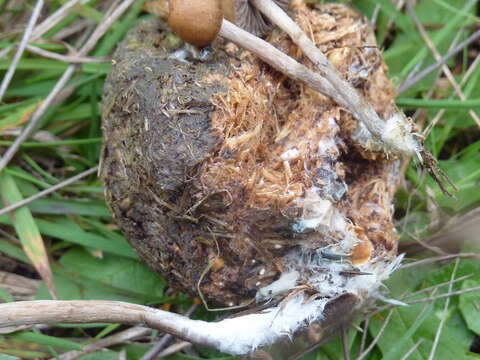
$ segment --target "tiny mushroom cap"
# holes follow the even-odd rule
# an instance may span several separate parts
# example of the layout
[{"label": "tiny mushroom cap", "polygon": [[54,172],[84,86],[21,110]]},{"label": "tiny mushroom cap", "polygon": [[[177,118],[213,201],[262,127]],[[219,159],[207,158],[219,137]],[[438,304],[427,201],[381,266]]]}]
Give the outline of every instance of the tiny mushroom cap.
[{"label": "tiny mushroom cap", "polygon": [[220,0],[169,0],[169,9],[168,22],[171,29],[181,38],[186,42],[200,48],[211,44],[219,32],[223,19],[223,12]]},{"label": "tiny mushroom cap", "polygon": [[[248,0],[221,0],[223,12],[226,19],[230,21],[245,30],[257,36],[265,36],[273,27],[270,21]],[[268,0],[272,1],[284,10],[287,10],[292,0]]]}]

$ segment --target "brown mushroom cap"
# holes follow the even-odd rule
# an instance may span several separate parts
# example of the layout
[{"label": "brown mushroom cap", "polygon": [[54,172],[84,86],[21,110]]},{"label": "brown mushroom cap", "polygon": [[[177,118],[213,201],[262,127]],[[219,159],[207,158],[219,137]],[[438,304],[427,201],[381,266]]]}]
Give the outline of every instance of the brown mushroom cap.
[{"label": "brown mushroom cap", "polygon": [[[264,36],[267,32],[271,30],[273,26],[267,18],[247,0],[221,0],[224,17],[243,29],[257,36]],[[285,11],[290,6],[291,0],[272,0]]]},{"label": "brown mushroom cap", "polygon": [[214,40],[218,33],[222,24],[223,16],[222,8],[219,0],[169,0],[169,11],[168,22],[173,32],[174,32],[185,41],[195,46],[200,47],[208,45]]}]

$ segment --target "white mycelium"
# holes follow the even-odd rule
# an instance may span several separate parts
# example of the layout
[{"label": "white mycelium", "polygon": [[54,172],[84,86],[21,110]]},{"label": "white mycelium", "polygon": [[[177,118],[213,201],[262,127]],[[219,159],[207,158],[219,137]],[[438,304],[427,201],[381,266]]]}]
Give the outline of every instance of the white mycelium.
[{"label": "white mycelium", "polygon": [[[304,295],[300,294],[260,313],[246,315],[221,321],[216,323],[197,322],[195,330],[209,334],[215,341],[215,346],[221,351],[236,355],[248,354],[259,347],[271,344],[283,337],[292,337],[296,331],[309,325],[312,321],[321,320],[324,316],[323,312],[327,303],[342,294],[351,293],[362,299],[376,296],[382,281],[386,279],[396,268],[401,260],[401,256],[389,263],[378,260],[364,266],[360,266],[360,270],[371,273],[371,275],[350,277],[342,275],[340,272],[349,268],[348,264],[333,262],[329,262],[322,265],[305,262],[301,253],[292,253],[290,257],[291,261],[298,261],[297,265],[291,262],[291,267],[308,267],[311,274],[308,281],[323,296],[315,300],[307,301]],[[268,287],[276,289],[275,295],[291,290],[295,282],[290,281],[298,276],[297,280],[301,279],[300,273],[293,270],[286,273],[278,280]],[[328,266],[328,272],[323,271],[323,265]]]},{"label": "white mycelium", "polygon": [[366,275],[350,276],[343,272],[352,270],[352,266],[346,261],[335,261],[322,256],[322,251],[326,250],[336,252],[349,253],[358,241],[355,234],[348,230],[349,221],[333,203],[320,197],[317,188],[310,188],[302,199],[298,199],[298,204],[304,208],[303,217],[293,226],[296,231],[312,229],[322,233],[333,231],[341,233],[344,239],[337,244],[333,244],[321,249],[298,248],[285,257],[286,270],[277,281],[259,290],[257,294],[257,301],[269,301],[286,295],[291,291],[300,288],[300,284],[308,284],[311,290],[315,290],[320,295],[314,300],[306,300],[307,296],[300,293],[292,298],[287,298],[278,305],[259,313],[246,315],[213,323],[201,323],[202,329],[218,340],[217,347],[222,351],[237,355],[249,353],[261,346],[272,344],[284,336],[292,336],[296,331],[309,325],[312,321],[321,320],[324,316],[324,308],[328,302],[343,294],[350,293],[358,296],[360,300],[383,296],[378,292],[381,284],[398,266],[403,257],[372,259],[364,264],[357,266],[356,270],[370,274]]},{"label": "white mycelium", "polygon": [[417,136],[413,131],[412,123],[407,119],[403,113],[397,112],[384,123],[381,139],[374,137],[362,122],[358,122],[357,128],[355,132],[352,136],[352,139],[367,149],[375,151],[384,151],[388,153],[394,150],[399,151],[407,156],[417,156],[420,160],[422,160],[420,152],[421,148],[421,144],[418,140]]},{"label": "white mycelium", "polygon": [[[326,238],[331,238],[323,248],[313,249],[307,245],[298,247],[284,257],[285,270],[278,280],[258,290],[256,297],[257,302],[266,303],[287,296],[281,303],[261,312],[224,320],[217,323],[201,323],[201,330],[209,333],[217,342],[215,346],[225,352],[238,355],[249,353],[261,346],[269,345],[286,336],[292,336],[298,330],[307,326],[313,321],[322,320],[326,304],[344,294],[352,294],[357,296],[361,302],[369,298],[383,298],[379,291],[381,284],[396,269],[402,258],[381,257],[373,258],[355,268],[340,255],[348,255],[360,241],[353,229],[352,223],[336,205],[346,191],[346,185],[336,177],[335,169],[331,165],[322,167],[324,176],[321,185],[306,189],[303,196],[296,200],[296,206],[302,209],[302,213],[292,226],[292,230],[298,233],[313,231]],[[385,143],[380,144],[360,123],[357,133],[362,144],[384,147],[386,143],[395,142],[397,138],[406,145],[405,153],[417,153],[417,144],[411,134],[411,127],[407,120],[399,115],[391,118],[386,123]],[[339,153],[336,141],[333,137],[318,143],[317,156],[335,160]],[[281,161],[290,161],[300,156],[299,150],[294,146],[280,155]],[[338,128],[334,118],[328,120],[330,126]],[[312,292],[319,294],[314,300],[308,300]],[[349,274],[353,270],[364,274],[353,276]],[[298,291],[297,295],[288,297],[290,291]],[[309,289],[309,294],[305,295],[302,290]],[[340,254],[339,259],[335,258],[334,254]]]}]

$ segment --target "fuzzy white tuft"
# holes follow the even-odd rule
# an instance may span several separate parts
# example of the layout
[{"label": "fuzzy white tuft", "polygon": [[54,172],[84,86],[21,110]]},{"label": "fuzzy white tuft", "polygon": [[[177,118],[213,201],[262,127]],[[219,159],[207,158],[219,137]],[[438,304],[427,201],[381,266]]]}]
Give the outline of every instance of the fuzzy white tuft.
[{"label": "fuzzy white tuft", "polygon": [[208,333],[217,342],[216,347],[222,351],[236,355],[247,354],[259,347],[272,344],[282,337],[291,336],[298,330],[309,325],[312,321],[321,320],[324,316],[323,312],[326,304],[342,294],[351,293],[363,300],[374,297],[383,298],[379,291],[383,281],[397,268],[402,259],[402,255],[396,258],[374,258],[354,269],[366,274],[351,276],[347,272],[352,271],[352,265],[344,260],[334,260],[324,255],[326,251],[349,253],[359,241],[351,228],[349,219],[329,200],[322,198],[318,188],[314,186],[306,191],[304,196],[297,200],[297,205],[303,209],[302,217],[292,226],[298,233],[310,228],[323,234],[334,232],[342,234],[341,241],[327,245],[323,248],[317,249],[299,247],[288,254],[284,258],[286,269],[279,279],[267,286],[258,290],[256,297],[256,301],[268,301],[279,298],[301,285],[306,284],[320,295],[316,300],[306,302],[302,293],[291,299],[286,299],[278,305],[259,313],[246,315],[214,323],[198,322],[196,331]]},{"label": "fuzzy white tuft", "polygon": [[416,155],[419,156],[420,149],[420,145],[413,133],[412,124],[405,116],[402,112],[398,112],[386,121],[384,131],[382,135],[382,141],[393,148],[399,150],[404,154],[408,156],[412,156]]},{"label": "fuzzy white tuft", "polygon": [[284,161],[289,161],[294,160],[299,157],[300,153],[298,149],[294,147],[286,151],[280,155],[280,158]]},{"label": "fuzzy white tuft", "polygon": [[[324,308],[328,302],[345,293],[352,293],[363,299],[377,295],[382,282],[397,268],[403,256],[398,257],[389,263],[382,261],[375,261],[371,264],[363,266],[362,271],[369,271],[371,275],[350,277],[342,275],[341,272],[350,268],[349,264],[338,262],[327,262],[323,263],[312,260],[306,260],[301,251],[287,255],[291,267],[300,268],[307,267],[312,275],[307,280],[323,297],[312,301],[305,301],[305,297],[301,294],[291,299],[288,299],[276,306],[259,313],[251,314],[225,320],[215,323],[211,323],[200,321],[196,322],[195,331],[207,334],[216,342],[215,346],[221,351],[235,355],[241,355],[250,353],[259,347],[269,345],[286,336],[292,337],[296,331],[307,326],[314,321],[321,320],[324,316]],[[279,280],[268,286],[282,292],[295,285],[297,281],[301,280],[301,274],[296,271],[287,271]],[[319,271],[328,265],[328,271]]]},{"label": "fuzzy white tuft", "polygon": [[293,270],[294,271],[289,271],[282,274],[279,279],[275,281],[269,285],[259,289],[256,295],[256,301],[259,302],[270,298],[274,298],[287,292],[296,286],[298,280],[300,275],[297,271]]},{"label": "fuzzy white tuft", "polygon": [[374,151],[384,151],[387,153],[399,153],[408,156],[417,156],[421,162],[422,161],[421,152],[421,145],[417,138],[417,136],[413,131],[413,124],[407,119],[403,113],[397,112],[386,121],[383,125],[383,131],[380,139],[374,137],[364,124],[361,122],[358,123],[357,128],[351,138],[366,149]]},{"label": "fuzzy white tuft", "polygon": [[307,326],[312,321],[321,319],[324,308],[328,301],[324,299],[306,302],[303,296],[299,295],[283,304],[260,313],[246,315],[235,318],[223,320],[217,323],[197,322],[195,331],[208,333],[211,338],[218,339],[217,348],[224,352],[236,355],[240,355],[249,353],[262,346],[271,344],[283,337],[287,336],[291,337],[297,329]]}]

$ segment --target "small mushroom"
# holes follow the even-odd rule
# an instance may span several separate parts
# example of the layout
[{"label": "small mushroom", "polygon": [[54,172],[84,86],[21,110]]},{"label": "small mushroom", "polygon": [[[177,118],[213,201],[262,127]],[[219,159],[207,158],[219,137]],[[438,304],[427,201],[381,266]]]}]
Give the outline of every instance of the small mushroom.
[{"label": "small mushroom", "polygon": [[[273,26],[271,22],[252,4],[250,0],[169,0],[169,7],[168,22],[172,30],[186,42],[200,48],[211,44],[219,32],[223,18],[225,18],[243,29],[257,36],[264,36]],[[286,10],[292,0],[269,0]]]},{"label": "small mushroom", "polygon": [[202,48],[212,43],[219,31],[223,20],[223,14],[220,0],[169,0],[169,7],[168,23],[173,32],[186,42],[199,48]]}]

